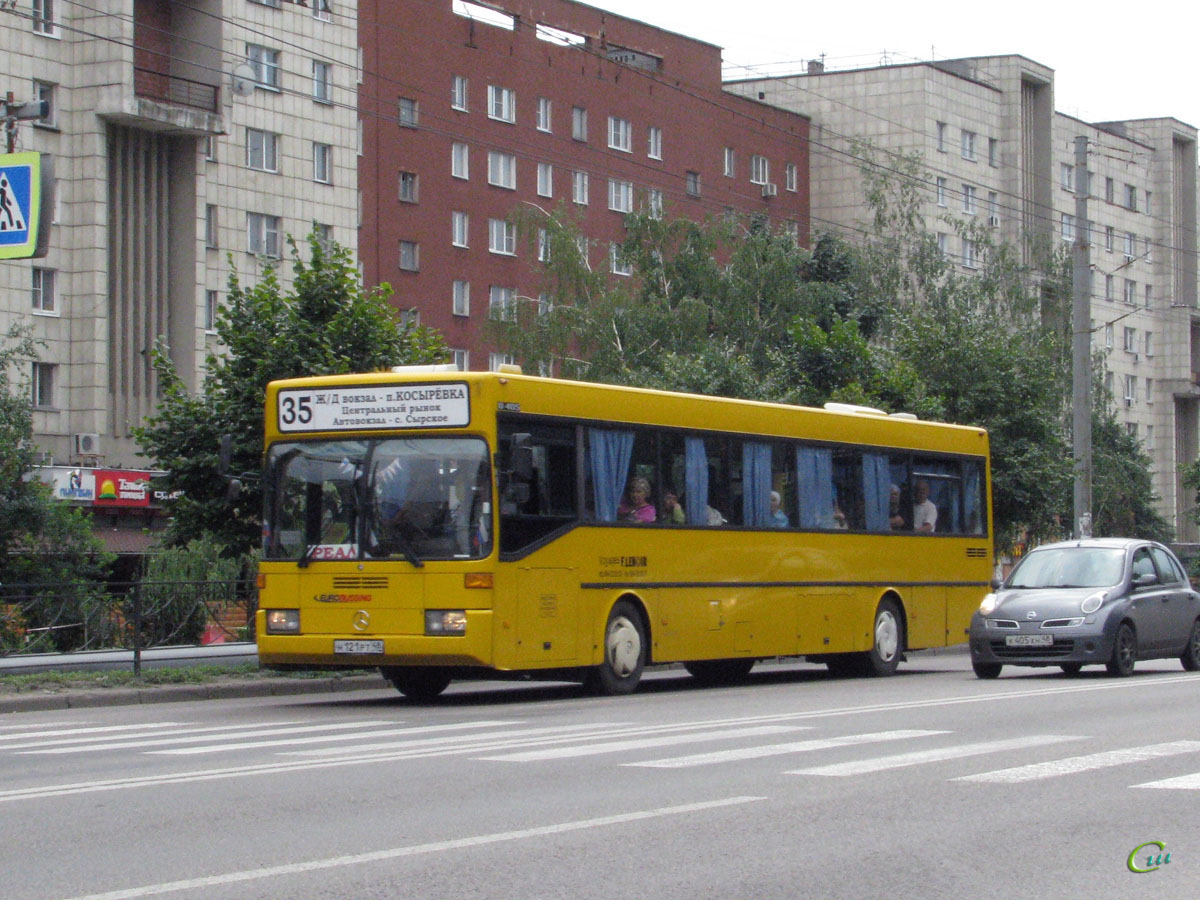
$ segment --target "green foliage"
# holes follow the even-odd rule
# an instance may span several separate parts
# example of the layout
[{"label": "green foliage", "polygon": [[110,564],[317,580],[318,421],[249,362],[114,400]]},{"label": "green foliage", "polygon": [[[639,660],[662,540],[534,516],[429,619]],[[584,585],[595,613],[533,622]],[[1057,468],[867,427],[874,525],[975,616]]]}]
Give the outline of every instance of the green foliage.
[{"label": "green foliage", "polygon": [[1145,453],[1139,441],[1118,422],[1111,403],[1103,395],[1094,399],[1092,421],[1093,489],[1093,533],[1097,536],[1113,536],[1134,537],[1168,542],[1174,539],[1173,527],[1155,509],[1153,503],[1157,498],[1153,490],[1151,476],[1151,459]]},{"label": "green foliage", "polygon": [[[167,540],[177,546],[210,534],[231,557],[246,554],[260,542],[262,494],[255,476],[261,464],[265,386],[272,380],[290,377],[385,370],[391,366],[445,361],[445,344],[439,334],[423,327],[401,326],[387,300],[392,290],[386,284],[368,291],[361,287],[348,251],[340,246],[325,247],[313,232],[307,239],[310,261],[305,264],[294,241],[289,238],[294,276],[291,293],[284,292],[274,269],[268,266],[257,284],[246,288],[234,271],[226,305],[217,313],[216,330],[224,355],[212,355],[206,360],[207,377],[198,394],[191,394],[161,347],[155,355],[155,365],[165,392],[157,412],[134,432],[146,455],[168,474],[160,488],[180,494],[172,504],[173,521]],[[224,433],[233,436],[232,472],[246,474],[241,492],[231,498],[219,468],[218,447]]]}]

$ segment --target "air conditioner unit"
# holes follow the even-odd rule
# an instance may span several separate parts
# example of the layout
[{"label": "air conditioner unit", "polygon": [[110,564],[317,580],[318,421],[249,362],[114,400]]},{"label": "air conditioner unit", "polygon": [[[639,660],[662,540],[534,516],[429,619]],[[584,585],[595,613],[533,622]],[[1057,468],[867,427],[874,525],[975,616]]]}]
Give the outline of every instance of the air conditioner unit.
[{"label": "air conditioner unit", "polygon": [[997,215],[989,215],[988,217],[987,224],[992,227],[998,227],[1000,223],[999,216]]},{"label": "air conditioner unit", "polygon": [[1133,398],[1128,396],[1123,399],[1127,407],[1131,407],[1133,404]]},{"label": "air conditioner unit", "polygon": [[1132,352],[1132,362],[1136,364],[1139,362],[1140,356],[1138,352]]},{"label": "air conditioner unit", "polygon": [[762,186],[762,194],[763,198],[769,198],[777,196],[777,185],[773,183],[767,183]]},{"label": "air conditioner unit", "polygon": [[74,455],[81,456],[99,455],[101,453],[100,436],[98,433],[77,433],[72,435],[72,446]]}]

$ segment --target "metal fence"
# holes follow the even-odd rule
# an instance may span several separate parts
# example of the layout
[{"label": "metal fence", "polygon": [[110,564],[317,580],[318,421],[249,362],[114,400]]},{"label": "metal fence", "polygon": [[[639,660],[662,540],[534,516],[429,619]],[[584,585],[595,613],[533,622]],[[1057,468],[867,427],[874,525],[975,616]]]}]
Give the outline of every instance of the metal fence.
[{"label": "metal fence", "polygon": [[73,652],[83,650],[117,649],[134,651],[134,671],[140,671],[140,651],[154,647],[253,640],[257,595],[254,580],[193,582],[146,581],[82,585],[5,584],[0,589],[0,655]]}]

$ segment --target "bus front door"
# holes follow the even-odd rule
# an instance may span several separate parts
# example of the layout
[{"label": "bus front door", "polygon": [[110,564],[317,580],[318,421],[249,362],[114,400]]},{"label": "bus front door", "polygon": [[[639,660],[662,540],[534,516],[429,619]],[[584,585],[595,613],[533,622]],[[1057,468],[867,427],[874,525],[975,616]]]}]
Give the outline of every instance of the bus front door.
[{"label": "bus front door", "polygon": [[570,568],[519,568],[517,583],[517,639],[516,658],[519,665],[537,667],[542,664],[566,665],[577,659],[579,584],[577,571]]}]

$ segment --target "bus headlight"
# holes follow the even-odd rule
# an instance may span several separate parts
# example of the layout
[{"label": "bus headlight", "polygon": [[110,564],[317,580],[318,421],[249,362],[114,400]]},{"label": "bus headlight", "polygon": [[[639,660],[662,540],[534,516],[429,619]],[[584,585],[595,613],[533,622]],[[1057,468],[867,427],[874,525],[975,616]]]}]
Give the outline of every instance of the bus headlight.
[{"label": "bus headlight", "polygon": [[996,593],[988,593],[983,599],[980,605],[979,610],[984,616],[992,613],[998,605],[998,597]]},{"label": "bus headlight", "polygon": [[460,635],[465,634],[467,620],[465,610],[425,610],[425,635]]},{"label": "bus headlight", "polygon": [[300,632],[300,611],[295,609],[268,609],[265,616],[267,634],[294,634]]}]

